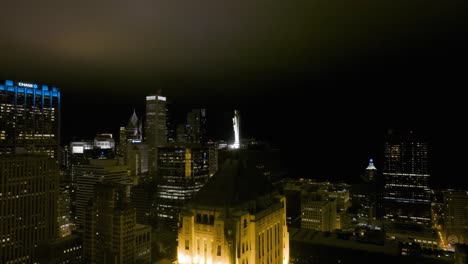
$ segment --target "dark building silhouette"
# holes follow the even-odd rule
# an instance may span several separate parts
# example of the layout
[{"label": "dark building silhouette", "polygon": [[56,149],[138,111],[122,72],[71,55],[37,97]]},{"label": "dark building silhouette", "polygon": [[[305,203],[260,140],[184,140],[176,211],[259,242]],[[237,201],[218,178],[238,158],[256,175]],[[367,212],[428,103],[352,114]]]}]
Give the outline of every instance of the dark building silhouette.
[{"label": "dark building silhouette", "polygon": [[37,260],[37,247],[40,243],[57,238],[58,233],[57,218],[57,207],[59,184],[59,172],[56,161],[44,155],[36,155],[27,154],[23,155],[5,156],[0,158],[0,202],[1,206],[0,215],[0,263],[35,263]]},{"label": "dark building silhouette", "polygon": [[411,131],[407,132],[393,131],[389,131],[385,145],[384,156],[384,165],[383,174],[385,181],[384,195],[383,198],[385,210],[384,218],[388,220],[403,222],[408,222],[429,225],[431,221],[431,209],[430,190],[428,185],[430,176],[428,167],[429,145],[427,141]]}]

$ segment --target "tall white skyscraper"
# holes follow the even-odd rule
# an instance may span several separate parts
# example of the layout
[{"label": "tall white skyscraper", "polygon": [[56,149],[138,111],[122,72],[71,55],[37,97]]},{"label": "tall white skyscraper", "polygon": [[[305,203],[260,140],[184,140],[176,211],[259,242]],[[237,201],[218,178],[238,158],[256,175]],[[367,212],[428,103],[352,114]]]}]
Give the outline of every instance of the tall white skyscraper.
[{"label": "tall white skyscraper", "polygon": [[234,138],[234,142],[231,146],[231,148],[238,149],[240,148],[240,112],[237,110],[235,110],[234,113],[233,122]]}]

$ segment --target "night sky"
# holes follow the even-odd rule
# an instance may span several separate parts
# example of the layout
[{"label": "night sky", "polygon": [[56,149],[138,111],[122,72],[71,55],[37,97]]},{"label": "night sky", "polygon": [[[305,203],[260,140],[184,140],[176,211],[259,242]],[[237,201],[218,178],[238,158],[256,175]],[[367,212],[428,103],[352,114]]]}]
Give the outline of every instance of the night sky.
[{"label": "night sky", "polygon": [[467,159],[467,97],[461,93],[467,88],[467,5],[461,1],[392,1],[387,0],[339,1],[212,0],[190,1],[175,0],[99,1],[90,0],[72,1],[3,1],[0,6],[0,79],[13,79],[57,86],[62,92],[62,106],[63,144],[73,138],[91,138],[98,132],[116,132],[119,126],[124,126],[135,107],[140,117],[144,112],[144,96],[159,90],[171,100],[177,118],[194,106],[208,108],[209,135],[215,139],[231,139],[233,108],[240,109],[242,116],[242,133],[246,136],[264,139],[281,148],[292,176],[347,181],[357,178],[370,156],[378,159],[377,166],[383,167],[379,160],[385,132],[388,128],[412,129],[428,137],[432,145],[432,184],[441,186],[468,187],[468,174],[464,165]]}]

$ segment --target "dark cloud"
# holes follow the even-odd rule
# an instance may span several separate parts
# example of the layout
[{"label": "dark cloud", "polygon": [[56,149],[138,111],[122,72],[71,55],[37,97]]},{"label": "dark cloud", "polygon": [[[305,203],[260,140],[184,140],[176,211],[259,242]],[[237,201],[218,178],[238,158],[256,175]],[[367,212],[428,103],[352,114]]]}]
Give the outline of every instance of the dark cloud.
[{"label": "dark cloud", "polygon": [[0,20],[2,71],[6,75],[23,73],[48,82],[60,81],[68,86],[68,79],[78,79],[103,80],[109,77],[128,81],[157,79],[173,75],[212,76],[235,72],[251,72],[286,71],[307,65],[308,69],[322,68],[375,50],[404,47],[406,42],[458,26],[464,15],[460,3],[429,1],[325,1],[296,0],[284,1],[267,0],[247,1],[210,0],[194,1],[177,0],[97,1],[46,1],[9,1],[2,4],[2,13]]}]

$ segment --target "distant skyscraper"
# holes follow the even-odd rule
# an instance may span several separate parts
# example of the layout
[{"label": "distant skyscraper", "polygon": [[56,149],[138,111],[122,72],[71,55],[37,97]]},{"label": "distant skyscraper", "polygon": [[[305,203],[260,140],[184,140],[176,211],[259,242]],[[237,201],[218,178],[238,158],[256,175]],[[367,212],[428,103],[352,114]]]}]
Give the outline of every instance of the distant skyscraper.
[{"label": "distant skyscraper", "polygon": [[169,143],[173,143],[177,141],[177,136],[176,132],[177,128],[177,124],[174,117],[172,109],[173,107],[171,102],[166,102],[166,131],[167,129],[166,136],[166,142]]},{"label": "distant skyscraper", "polygon": [[57,224],[57,206],[59,182],[59,172],[56,161],[44,155],[14,155],[0,158],[0,202],[1,206],[0,215],[0,263],[37,263],[37,248],[40,242],[56,238],[58,229]]},{"label": "distant skyscraper", "polygon": [[186,129],[186,125],[184,124],[178,124],[177,127],[176,131],[177,137],[177,143],[185,143],[187,140]]},{"label": "distant skyscraper", "polygon": [[142,138],[142,133],[141,128],[142,130],[142,125],[141,121],[136,114],[136,111],[134,110],[133,114],[129,120],[128,124],[125,128],[126,133],[126,137],[125,137],[127,142],[130,140],[141,140]]},{"label": "distant skyscraper", "polygon": [[468,244],[468,192],[460,190],[448,190],[444,192],[444,202],[445,208],[443,230],[446,236],[446,240],[452,248],[457,243]]},{"label": "distant skyscraper", "polygon": [[131,182],[128,173],[128,168],[125,166],[119,166],[117,160],[90,160],[90,164],[77,166],[76,173],[76,216],[75,223],[78,227],[82,227],[84,224],[85,209],[89,201],[94,195],[94,188],[96,184],[104,182],[105,183],[116,183],[127,184],[130,189]]},{"label": "distant skyscraper", "polygon": [[431,207],[430,190],[428,186],[429,179],[428,162],[429,148],[428,143],[415,135],[412,131],[408,133],[396,133],[390,130],[385,147],[385,155],[383,175],[385,179],[384,201],[385,213],[384,219],[400,222],[407,222],[430,225],[431,220]]},{"label": "distant skyscraper", "polygon": [[369,159],[369,163],[364,172],[361,176],[359,181],[351,185],[352,203],[353,210],[355,213],[354,218],[357,218],[355,223],[362,224],[374,224],[377,217],[377,199],[379,195],[377,187],[378,187],[378,183],[376,182],[377,176],[377,169],[373,163],[373,159]]},{"label": "distant skyscraper", "polygon": [[376,177],[377,170],[375,166],[374,167],[373,159],[371,159],[370,158],[368,167],[367,167],[365,172],[364,179],[367,182],[374,182]]},{"label": "distant skyscraper", "polygon": [[151,177],[156,178],[157,174],[157,148],[165,145],[167,141],[167,134],[166,115],[167,111],[166,104],[166,97],[158,95],[146,96],[146,115],[145,132],[144,136],[145,138],[145,142],[148,146],[148,167],[149,173]]},{"label": "distant skyscraper", "polygon": [[14,153],[16,149],[23,149],[27,152],[32,153],[46,153],[48,156],[60,160],[59,150],[60,138],[60,93],[57,88],[53,87],[51,89],[46,85],[40,85],[32,83],[18,82],[7,80],[4,85],[0,83],[0,154]]},{"label": "distant skyscraper", "polygon": [[231,146],[231,148],[237,149],[240,148],[240,112],[237,110],[235,110],[234,113],[233,122],[234,138],[234,142]]},{"label": "distant skyscraper", "polygon": [[130,206],[127,201],[126,187],[119,184],[105,184],[100,183],[95,186],[93,198],[87,205],[86,212],[83,244],[85,263],[135,263],[135,230],[136,220],[135,209]]},{"label": "distant skyscraper", "polygon": [[127,146],[129,142],[137,142],[141,143],[142,141],[142,123],[141,121],[136,114],[136,113],[135,109],[134,111],[128,122],[126,127],[120,127],[119,134],[119,145],[117,149],[118,155],[121,157],[125,157],[125,154]]},{"label": "distant skyscraper", "polygon": [[209,178],[209,153],[208,148],[195,145],[175,145],[158,148],[158,170],[159,178],[156,205],[158,220],[162,227],[176,229],[180,211],[185,204],[189,200],[205,185]]},{"label": "distant skyscraper", "polygon": [[187,113],[187,127],[186,125],[187,142],[204,144],[207,142],[206,133],[206,109],[193,109],[191,112]]}]

